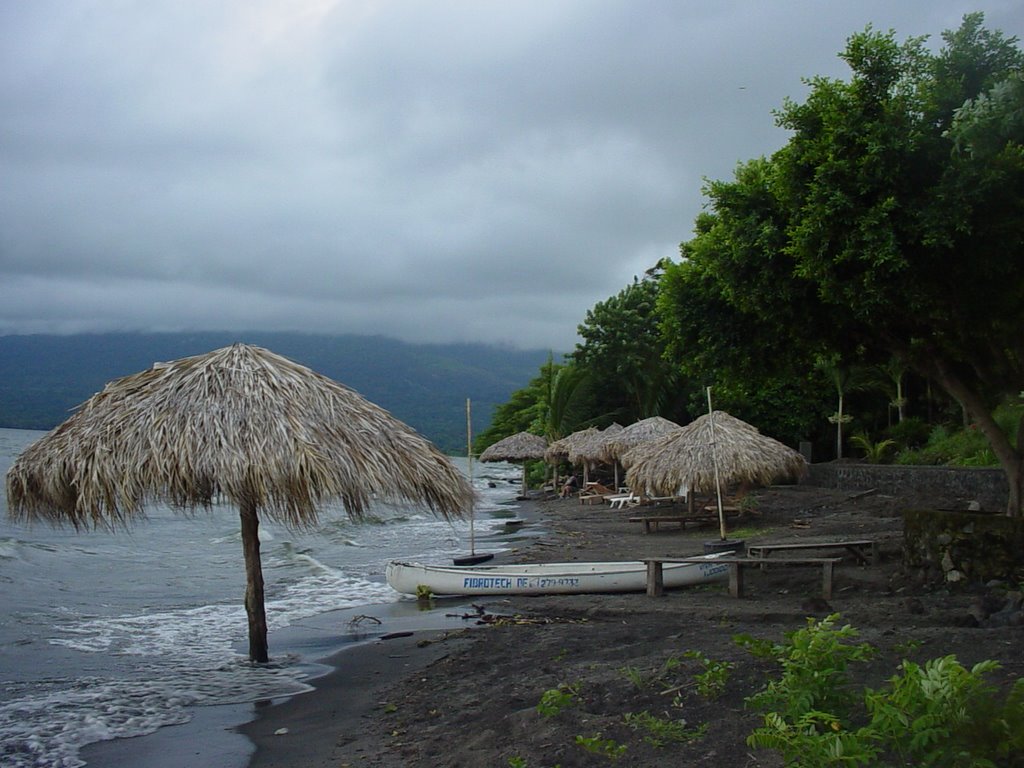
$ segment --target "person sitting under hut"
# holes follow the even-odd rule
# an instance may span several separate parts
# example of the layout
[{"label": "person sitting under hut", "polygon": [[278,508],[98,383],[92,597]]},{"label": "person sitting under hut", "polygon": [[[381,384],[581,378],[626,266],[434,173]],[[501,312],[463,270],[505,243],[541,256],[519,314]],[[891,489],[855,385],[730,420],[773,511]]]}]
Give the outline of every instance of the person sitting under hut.
[{"label": "person sitting under hut", "polygon": [[576,476],[574,475],[570,475],[563,485],[560,492],[560,497],[564,498],[571,495],[576,491],[578,486]]}]

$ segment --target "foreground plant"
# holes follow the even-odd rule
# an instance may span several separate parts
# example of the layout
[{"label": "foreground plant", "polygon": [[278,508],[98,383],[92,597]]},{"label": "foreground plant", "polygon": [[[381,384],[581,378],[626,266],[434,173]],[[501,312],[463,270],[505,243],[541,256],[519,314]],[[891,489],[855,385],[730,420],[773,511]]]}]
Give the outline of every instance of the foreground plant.
[{"label": "foreground plant", "polygon": [[576,744],[580,746],[588,752],[606,757],[612,760],[616,760],[623,756],[627,750],[627,745],[620,744],[613,739],[608,738],[604,738],[598,733],[593,736],[587,737],[578,734],[575,739]]},{"label": "foreground plant", "polygon": [[694,676],[698,693],[705,699],[711,699],[718,698],[723,692],[734,665],[729,662],[712,660],[696,649],[685,652],[684,657],[697,660],[703,667],[704,671]]},{"label": "foreground plant", "polygon": [[762,691],[748,698],[747,704],[764,712],[764,724],[747,738],[749,746],[779,751],[788,766],[820,767],[836,765],[912,765],[924,768],[1018,768],[1024,765],[1024,679],[1018,679],[1002,703],[996,699],[996,689],[983,678],[1000,667],[996,662],[984,661],[967,670],[952,655],[932,660],[921,666],[905,660],[883,689],[855,691],[848,676],[849,664],[870,658],[871,646],[849,643],[856,633],[850,626],[836,628],[837,614],[818,622],[809,619],[807,628],[788,634],[786,643],[777,645],[744,637],[736,638],[755,654],[775,658],[782,666],[781,678],[769,682]]},{"label": "foreground plant", "polygon": [[545,717],[554,717],[567,708],[573,705],[578,694],[578,687],[564,683],[555,688],[549,689],[543,693],[536,707],[539,714]]},{"label": "foreground plant", "polygon": [[626,713],[624,720],[627,725],[634,730],[645,732],[644,740],[649,744],[659,748],[670,742],[679,743],[689,743],[704,737],[708,725],[702,724],[691,728],[685,719],[672,720],[655,716],[646,711],[638,713]]}]

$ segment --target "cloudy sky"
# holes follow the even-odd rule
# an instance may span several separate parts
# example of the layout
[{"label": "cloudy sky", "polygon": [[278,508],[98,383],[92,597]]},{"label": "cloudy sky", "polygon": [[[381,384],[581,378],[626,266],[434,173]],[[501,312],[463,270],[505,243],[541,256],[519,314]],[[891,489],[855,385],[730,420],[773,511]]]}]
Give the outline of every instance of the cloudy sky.
[{"label": "cloudy sky", "polygon": [[803,98],[802,77],[848,75],[838,55],[850,34],[871,25],[906,36],[930,35],[933,45],[969,11],[983,10],[989,27],[1024,37],[1024,7],[1019,0],[621,0],[460,1],[432,0],[1,0],[0,13],[0,334],[128,330],[295,330],[335,333],[380,333],[412,341],[482,341],[569,351],[587,309],[614,294],[662,257],[675,257],[702,205],[702,179],[729,178],[737,162],[774,151],[787,141],[771,115],[786,97]]}]

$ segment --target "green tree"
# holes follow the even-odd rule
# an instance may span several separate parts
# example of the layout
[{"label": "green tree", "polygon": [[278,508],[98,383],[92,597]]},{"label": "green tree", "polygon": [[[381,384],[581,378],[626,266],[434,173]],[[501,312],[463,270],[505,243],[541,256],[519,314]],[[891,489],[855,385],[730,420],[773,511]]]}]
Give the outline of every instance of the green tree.
[{"label": "green tree", "polygon": [[714,202],[714,209],[698,217],[695,239],[681,245],[681,262],[665,266],[657,308],[668,358],[696,388],[690,405],[692,414],[705,411],[704,387],[713,385],[718,406],[780,440],[793,444],[809,438],[817,442],[820,426],[831,411],[822,378],[813,368],[814,357],[822,348],[821,342],[794,335],[789,328],[804,323],[828,327],[810,314],[819,308],[811,294],[805,301],[796,298],[773,315],[763,316],[761,307],[776,300],[774,285],[788,280],[785,260],[779,257],[783,243],[784,216],[771,187],[771,164],[762,159],[739,166],[736,184],[713,182],[704,191]]},{"label": "green tree", "polygon": [[677,369],[665,359],[657,312],[658,282],[659,265],[612,297],[595,305],[577,330],[582,340],[572,355],[573,361],[582,369],[590,371],[594,384],[599,409],[627,423],[657,415],[668,415],[677,407],[682,383]]},{"label": "green tree", "polygon": [[[839,326],[850,339],[871,348],[878,358],[893,353],[921,374],[929,376],[960,402],[989,440],[1010,480],[1010,510],[1021,512],[1023,456],[991,418],[995,405],[1024,381],[1024,350],[1020,330],[1024,321],[1024,275],[1019,268],[1024,247],[1024,134],[1001,135],[1006,120],[989,120],[992,111],[1005,115],[1020,104],[1012,99],[994,100],[993,95],[1013,92],[1007,85],[1024,65],[1024,57],[1013,40],[981,29],[981,15],[967,16],[959,31],[945,33],[946,47],[935,57],[926,56],[920,39],[897,45],[893,35],[867,31],[851,38],[844,56],[854,73],[850,83],[816,80],[806,104],[787,104],[779,123],[795,132],[792,141],[776,155],[786,207],[791,211],[787,251],[794,261],[794,275],[811,282],[826,305],[835,308]],[[987,107],[951,113],[948,105],[962,98],[985,99]]]},{"label": "green tree", "polygon": [[837,397],[837,407],[835,412],[828,417],[829,422],[835,425],[836,433],[836,458],[840,460],[843,456],[843,426],[853,420],[852,415],[847,412],[844,406],[846,397],[852,392],[864,389],[868,382],[868,371],[862,367],[844,364],[837,354],[819,356],[815,364],[831,385]]},{"label": "green tree", "polygon": [[538,375],[525,387],[514,392],[509,400],[496,408],[491,424],[474,439],[474,450],[480,452],[499,440],[522,431],[544,436],[553,441],[588,425],[594,412],[590,373],[574,364],[557,364],[550,354],[547,362],[542,366]]},{"label": "green tree", "polygon": [[960,30],[944,33],[945,47],[930,55],[919,38],[897,43],[894,34],[867,30],[851,37],[842,56],[853,72],[849,81],[814,77],[805,103],[787,102],[777,115],[779,124],[793,132],[788,144],[771,157],[740,166],[735,182],[709,185],[712,208],[686,252],[700,261],[696,277],[716,283],[701,294],[731,307],[733,320],[746,316],[751,320],[743,349],[759,359],[783,337],[793,351],[782,363],[816,352],[837,352],[844,359],[861,349],[867,362],[881,362],[895,355],[921,376],[937,383],[961,404],[988,439],[1010,482],[1009,511],[1021,514],[1024,422],[1019,426],[1016,446],[991,418],[995,405],[1024,382],[1024,274],[1024,136],[1020,132],[1024,59],[1015,39],[982,29],[981,14],[966,16]]}]

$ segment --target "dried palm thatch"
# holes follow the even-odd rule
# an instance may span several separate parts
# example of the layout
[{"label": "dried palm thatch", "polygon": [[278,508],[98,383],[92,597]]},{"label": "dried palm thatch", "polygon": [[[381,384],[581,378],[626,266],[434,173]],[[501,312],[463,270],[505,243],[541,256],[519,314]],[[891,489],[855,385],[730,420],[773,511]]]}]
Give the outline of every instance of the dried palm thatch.
[{"label": "dried palm thatch", "polygon": [[604,462],[611,463],[617,460],[621,461],[623,455],[637,446],[681,428],[678,424],[657,415],[637,422],[624,428],[622,431],[606,440],[601,449],[601,457]]},{"label": "dried palm thatch", "polygon": [[[596,436],[599,432],[594,426],[571,434],[565,437],[550,443],[545,453],[545,461],[556,467],[556,480],[557,478],[557,465],[561,462],[569,460],[570,453],[575,454],[576,446],[582,444]],[[585,484],[588,477],[588,466],[584,463],[583,479]]]},{"label": "dried palm thatch", "polygon": [[490,446],[480,454],[479,461],[488,462],[505,461],[515,463],[523,463],[521,495],[525,497],[527,490],[527,476],[525,462],[543,458],[547,447],[547,441],[542,437],[526,432],[520,432],[503,439]]},{"label": "dried palm thatch", "polygon": [[[627,467],[627,482],[631,488],[641,489],[653,495],[675,495],[681,487],[691,492],[704,493],[716,491],[716,464],[718,478],[722,484],[739,483],[766,485],[781,479],[798,479],[807,473],[807,462],[801,454],[778,441],[761,434],[755,427],[722,411],[700,417],[690,424],[634,449],[622,458]],[[712,417],[715,434],[712,438]]]},{"label": "dried palm thatch", "polygon": [[581,444],[586,441],[597,435],[600,432],[594,426],[575,432],[563,438],[552,442],[548,445],[544,455],[545,461],[551,464],[569,460],[570,452],[574,452],[576,445]]},{"label": "dried palm thatch", "polygon": [[605,463],[604,448],[608,440],[615,438],[622,432],[623,427],[616,423],[603,430],[592,433],[587,433],[571,445],[568,452],[568,458],[571,464],[579,464],[584,462],[595,463]]},{"label": "dried palm thatch", "polygon": [[503,461],[514,462],[543,459],[548,443],[544,438],[527,432],[520,432],[503,439],[490,446],[481,453],[479,457],[480,461],[489,462]]},{"label": "dried palm thatch", "polygon": [[372,499],[410,501],[443,516],[462,516],[472,503],[472,488],[451,462],[424,437],[354,391],[267,350],[238,343],[206,354],[155,365],[150,369],[112,382],[82,405],[73,416],[20,454],[6,475],[6,488],[11,517],[21,520],[41,519],[76,526],[118,528],[144,516],[145,503],[161,499],[180,509],[209,508],[215,499],[224,498],[239,505],[248,579],[246,601],[250,625],[250,657],[266,661],[266,634],[258,534],[259,514],[296,527],[315,524],[320,505],[338,499],[352,518],[362,517]]}]

